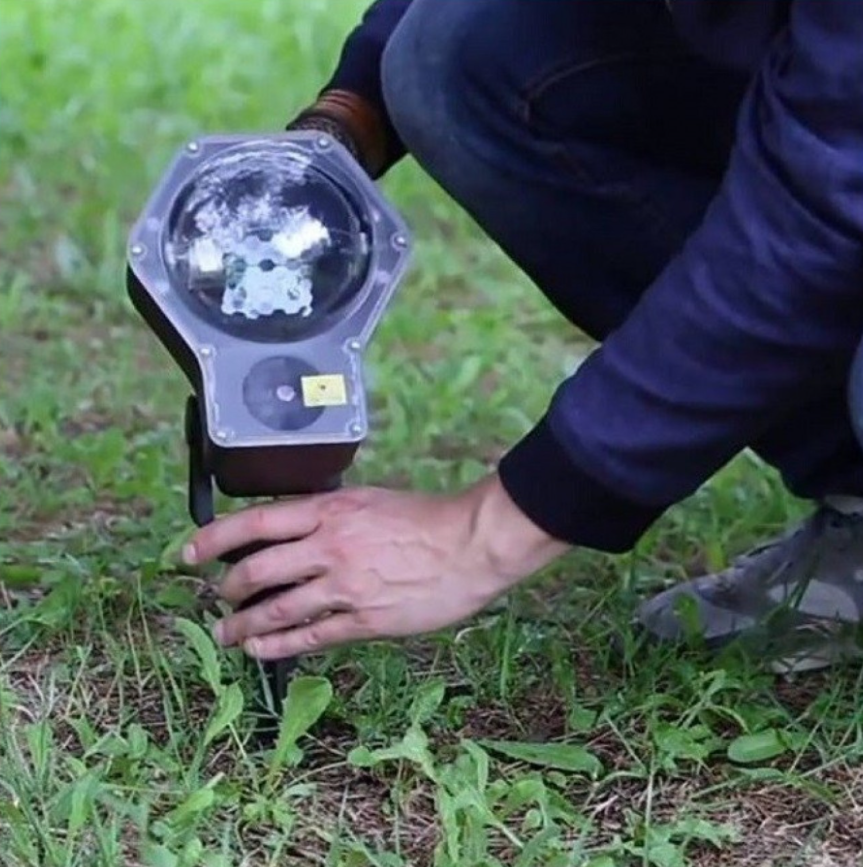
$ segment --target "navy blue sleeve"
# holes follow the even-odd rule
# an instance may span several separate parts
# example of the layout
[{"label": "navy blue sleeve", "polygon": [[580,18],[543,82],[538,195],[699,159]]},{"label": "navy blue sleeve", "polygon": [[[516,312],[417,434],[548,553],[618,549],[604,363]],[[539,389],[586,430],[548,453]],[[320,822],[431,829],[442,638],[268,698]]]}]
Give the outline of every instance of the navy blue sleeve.
[{"label": "navy blue sleeve", "polygon": [[388,125],[388,133],[395,139],[395,132],[389,121],[382,91],[381,70],[382,55],[389,39],[412,0],[377,0],[367,11],[358,27],[349,35],[344,45],[335,71],[325,89],[343,89],[362,96],[378,109]]},{"label": "navy blue sleeve", "polygon": [[846,369],[863,330],[863,4],[846,0],[793,0],[789,26],[775,38],[742,106],[736,142],[722,187],[697,231],[655,282],[623,326],[559,389],[545,418],[500,464],[502,482],[521,509],[546,531],[573,544],[617,552],[627,550],[663,511],[690,494],[721,466],[780,421],[790,408],[822,393],[825,374]]}]

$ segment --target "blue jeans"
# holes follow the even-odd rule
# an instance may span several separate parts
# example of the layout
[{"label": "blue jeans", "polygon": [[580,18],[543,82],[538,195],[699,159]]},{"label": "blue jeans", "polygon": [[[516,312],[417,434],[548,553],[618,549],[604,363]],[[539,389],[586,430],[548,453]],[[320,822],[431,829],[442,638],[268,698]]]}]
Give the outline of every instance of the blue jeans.
[{"label": "blue jeans", "polygon": [[[384,93],[393,123],[411,154],[538,286],[564,316],[598,341],[617,328],[699,223],[722,178],[734,137],[737,111],[749,76],[712,65],[691,53],[679,39],[663,0],[414,0],[386,48],[383,66]],[[849,418],[846,378],[826,381],[822,395],[788,408],[787,418],[750,447],[781,472],[788,487],[800,497],[819,498],[832,493],[863,494],[863,457]]]}]

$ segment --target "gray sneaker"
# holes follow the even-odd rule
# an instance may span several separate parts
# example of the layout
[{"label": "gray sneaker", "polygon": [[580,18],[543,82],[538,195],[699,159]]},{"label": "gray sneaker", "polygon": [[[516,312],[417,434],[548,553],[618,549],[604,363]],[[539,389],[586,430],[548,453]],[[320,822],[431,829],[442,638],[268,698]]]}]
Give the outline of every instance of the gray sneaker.
[{"label": "gray sneaker", "polygon": [[863,515],[846,515],[824,505],[787,536],[749,552],[721,573],[703,576],[674,587],[644,602],[637,611],[636,625],[656,641],[680,643],[695,639],[709,650],[716,651],[739,639],[742,646],[768,662],[774,670],[784,672],[820,669],[863,654],[856,636],[863,617]]}]

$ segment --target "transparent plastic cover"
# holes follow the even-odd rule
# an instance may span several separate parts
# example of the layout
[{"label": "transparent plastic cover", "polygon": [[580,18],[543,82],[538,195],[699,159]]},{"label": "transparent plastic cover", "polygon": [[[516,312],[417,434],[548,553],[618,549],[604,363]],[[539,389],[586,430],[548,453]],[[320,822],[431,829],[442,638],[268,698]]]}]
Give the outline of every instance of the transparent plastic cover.
[{"label": "transparent plastic cover", "polygon": [[287,145],[256,145],[236,150],[205,165],[182,190],[174,203],[165,235],[165,259],[175,286],[191,309],[218,329],[239,338],[264,342],[282,342],[305,339],[326,329],[333,318],[359,295],[369,273],[371,254],[368,224],[362,210],[332,178],[310,164],[309,159]]}]

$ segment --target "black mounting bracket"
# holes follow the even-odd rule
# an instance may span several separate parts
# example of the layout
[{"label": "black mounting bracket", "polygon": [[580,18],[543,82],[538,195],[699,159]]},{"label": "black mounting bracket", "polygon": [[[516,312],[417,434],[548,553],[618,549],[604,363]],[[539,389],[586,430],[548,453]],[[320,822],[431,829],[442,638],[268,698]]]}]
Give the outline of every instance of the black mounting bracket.
[{"label": "black mounting bracket", "polygon": [[[201,404],[196,396],[190,396],[187,400],[185,412],[185,436],[188,449],[188,507],[191,518],[199,528],[215,521],[214,480],[209,457]],[[296,661],[292,659],[270,662],[251,662],[259,675],[258,713],[259,717],[258,734],[269,738],[277,735],[283,706],[291,680],[296,668]],[[229,552],[220,558],[221,563],[234,564],[268,547],[271,543],[257,542]],[[252,607],[267,598],[280,592],[280,587],[254,595],[241,608]]]}]

